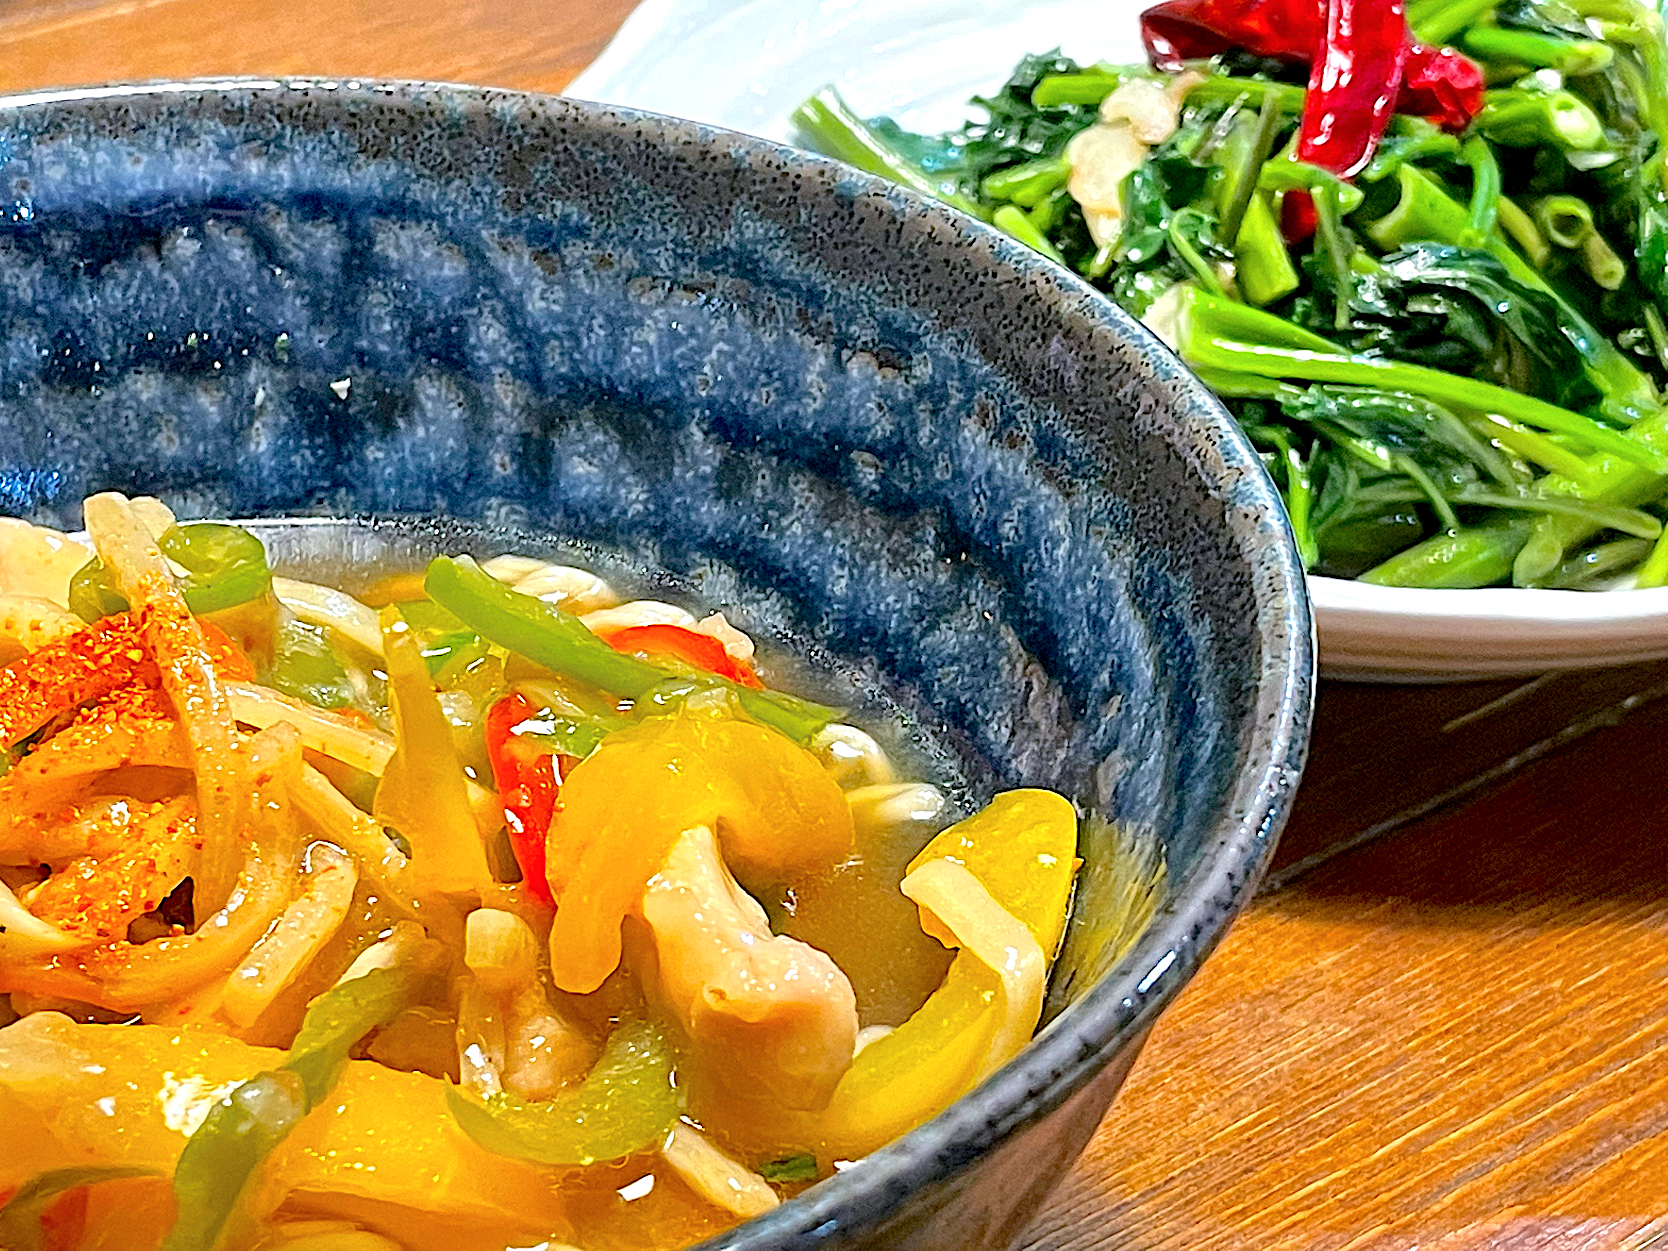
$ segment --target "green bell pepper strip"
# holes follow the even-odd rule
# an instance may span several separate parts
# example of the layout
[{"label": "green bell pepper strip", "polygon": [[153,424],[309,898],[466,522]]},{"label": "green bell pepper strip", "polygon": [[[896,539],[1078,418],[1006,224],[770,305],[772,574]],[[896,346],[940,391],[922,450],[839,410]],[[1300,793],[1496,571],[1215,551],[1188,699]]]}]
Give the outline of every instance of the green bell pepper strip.
[{"label": "green bell pepper strip", "polygon": [[[469,557],[441,557],[430,563],[425,579],[425,592],[435,601],[485,638],[540,665],[624,697],[638,699],[667,680],[668,670],[616,651],[596,636],[576,617],[547,602],[517,592],[488,575]],[[800,742],[807,742],[839,715],[840,711],[780,692],[750,689],[714,676],[709,681],[730,691],[746,714]]]},{"label": "green bell pepper strip", "polygon": [[446,1089],[448,1106],[459,1127],[482,1148],[496,1154],[548,1165],[581,1166],[616,1159],[659,1143],[683,1111],[684,1098],[675,1081],[674,1053],[663,1032],[649,1020],[627,1019],[610,1036],[597,1063],[581,1083],[547,1101],[531,1102],[505,1092],[477,1101],[451,1085]]},{"label": "green bell pepper strip", "polygon": [[427,975],[421,967],[408,963],[371,971],[324,993],[312,1002],[284,1063],[239,1085],[215,1105],[187,1143],[176,1166],[173,1182],[179,1216],[162,1245],[162,1251],[212,1251],[260,1165],[312,1109],[327,1098],[347,1061],[350,1049],[370,1030],[388,1022],[415,1001]]},{"label": "green bell pepper strip", "polygon": [[47,1209],[66,1192],[81,1187],[118,1179],[159,1176],[156,1170],[143,1167],[119,1166],[82,1166],[50,1170],[36,1176],[15,1191],[0,1208],[0,1247],[10,1251],[44,1251],[46,1244],[40,1222]]},{"label": "green bell pepper strip", "polygon": [[757,1172],[769,1182],[788,1183],[814,1180],[819,1172],[819,1162],[813,1153],[798,1153],[767,1161],[758,1166]]},{"label": "green bell pepper strip", "polygon": [[[163,555],[187,571],[178,585],[192,613],[207,614],[231,608],[267,594],[272,579],[263,545],[252,533],[239,527],[219,523],[197,522],[169,527],[157,541]],[[89,623],[128,609],[129,605],[96,557],[71,577],[69,608]]]},{"label": "green bell pepper strip", "polygon": [[465,665],[486,654],[487,642],[446,609],[430,600],[403,601],[396,606],[402,617],[415,633],[429,673],[433,677],[455,661]]},{"label": "green bell pepper strip", "polygon": [[336,709],[351,705],[356,693],[343,661],[324,630],[298,621],[287,621],[280,626],[277,633],[273,664],[262,678],[266,684],[283,693],[325,709]]}]

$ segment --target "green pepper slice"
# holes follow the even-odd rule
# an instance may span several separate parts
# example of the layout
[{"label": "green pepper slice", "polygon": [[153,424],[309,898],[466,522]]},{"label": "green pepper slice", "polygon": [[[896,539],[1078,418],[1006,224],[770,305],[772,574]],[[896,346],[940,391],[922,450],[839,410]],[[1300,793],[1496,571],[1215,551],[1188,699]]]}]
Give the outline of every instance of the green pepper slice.
[{"label": "green pepper slice", "polygon": [[[429,597],[492,642],[552,670],[628,698],[640,698],[666,681],[668,670],[613,650],[574,616],[549,603],[518,592],[489,576],[469,557],[438,557],[430,564],[424,582]],[[805,743],[838,715],[838,710],[780,692],[753,689],[713,676],[709,681],[730,690],[747,716]]]},{"label": "green pepper slice", "polygon": [[407,962],[387,969],[374,969],[319,996],[310,1006],[286,1060],[278,1069],[256,1075],[235,1088],[213,1108],[183,1149],[173,1179],[178,1215],[161,1251],[212,1251],[259,1166],[307,1114],[329,1095],[347,1061],[350,1048],[372,1029],[386,1023],[416,1001],[426,975],[422,969]]},{"label": "green pepper slice", "polygon": [[548,1165],[581,1166],[617,1159],[658,1143],[683,1111],[683,1095],[675,1083],[673,1050],[660,1028],[648,1020],[626,1019],[612,1032],[596,1065],[580,1084],[548,1101],[530,1102],[504,1092],[478,1102],[451,1085],[447,1090],[448,1107],[461,1129],[481,1147],[493,1153]]},{"label": "green pepper slice", "polygon": [[279,626],[276,639],[273,664],[264,677],[266,684],[283,693],[325,709],[337,709],[353,704],[356,693],[340,655],[323,629],[298,621],[288,621]]},{"label": "green pepper slice", "polygon": [[432,678],[455,662],[461,666],[466,665],[486,654],[486,641],[445,608],[431,600],[420,599],[401,602],[395,606],[417,637],[425,663]]},{"label": "green pepper slice", "polygon": [[[268,592],[272,576],[261,540],[243,528],[220,523],[198,522],[169,527],[157,542],[163,555],[187,571],[178,584],[189,608],[196,614],[216,613],[260,597]],[[130,605],[112,581],[101,560],[96,557],[72,576],[68,607],[89,623],[128,609]]]}]

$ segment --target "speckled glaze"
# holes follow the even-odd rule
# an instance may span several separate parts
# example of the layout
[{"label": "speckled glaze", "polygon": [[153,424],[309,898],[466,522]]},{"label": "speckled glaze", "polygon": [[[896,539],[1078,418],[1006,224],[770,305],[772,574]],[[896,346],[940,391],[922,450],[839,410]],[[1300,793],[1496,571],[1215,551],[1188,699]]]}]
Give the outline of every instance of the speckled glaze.
[{"label": "speckled glaze", "polygon": [[1301,573],[1271,484],[1216,402],[1140,327],[1080,284],[984,226],[837,165],[721,130],[557,99],[435,85],[287,81],[173,84],[43,94],[0,102],[0,507],[69,524],[84,492],[111,487],[166,495],[188,515],[437,514],[470,523],[460,534],[556,533],[668,576],[761,633],[793,641],[829,687],[859,706],[894,707],[945,757],[968,802],[1018,784],[1049,787],[1165,845],[1173,890],[1147,934],[1119,961],[1093,923],[1110,885],[1103,839],[1090,835],[1073,928],[1053,985],[1047,1029],[1022,1056],[934,1121],[793,1202],[708,1244],[732,1249],[1007,1246],[1093,1130],[1154,1019],[1216,942],[1257,881],[1298,779],[1309,726],[1313,637]]}]

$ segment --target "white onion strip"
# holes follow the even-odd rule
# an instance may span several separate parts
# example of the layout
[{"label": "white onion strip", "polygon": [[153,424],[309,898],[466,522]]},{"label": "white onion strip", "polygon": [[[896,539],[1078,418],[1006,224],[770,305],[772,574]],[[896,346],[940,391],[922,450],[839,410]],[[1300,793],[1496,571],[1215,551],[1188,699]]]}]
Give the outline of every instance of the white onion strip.
[{"label": "white onion strip", "polygon": [[352,596],[330,587],[276,576],[272,578],[272,588],[280,603],[300,620],[308,624],[336,631],[373,656],[382,656],[381,630],[376,612]]},{"label": "white onion strip", "polygon": [[1040,1017],[1046,980],[1047,962],[1031,930],[997,903],[980,880],[962,865],[948,859],[934,859],[922,865],[904,879],[899,889],[922,910],[924,928],[938,936],[946,930],[956,943],[996,973],[1002,990],[999,1019],[979,1075],[981,1079],[1016,1055],[1031,1038]]},{"label": "white onion strip", "polygon": [[197,833],[201,848],[192,872],[199,907],[220,908],[230,895],[237,878],[240,846],[239,831],[244,799],[238,737],[230,706],[201,632],[149,530],[123,495],[103,492],[85,500],[84,513],[89,537],[141,621],[144,641],[160,669],[162,685],[191,744],[198,799]]},{"label": "white onion strip", "polygon": [[220,1011],[230,1022],[247,1030],[273,1002],[306,969],[346,920],[359,878],[353,859],[326,843],[316,843],[309,850],[310,869],[304,894],[290,903],[273,927],[257,941],[242,964],[229,975],[221,996]]},{"label": "white onion strip", "polygon": [[376,776],[381,775],[394,749],[394,739],[373,727],[355,725],[344,718],[263,686],[236,682],[225,684],[232,711],[237,721],[263,730],[281,722],[289,724],[299,731],[304,747]]}]

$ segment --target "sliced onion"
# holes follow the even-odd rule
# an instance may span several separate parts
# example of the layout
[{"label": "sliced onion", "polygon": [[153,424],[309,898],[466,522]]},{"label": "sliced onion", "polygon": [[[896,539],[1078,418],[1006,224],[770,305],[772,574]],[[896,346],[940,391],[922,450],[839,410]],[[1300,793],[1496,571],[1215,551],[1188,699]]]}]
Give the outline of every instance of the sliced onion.
[{"label": "sliced onion", "polygon": [[138,615],[146,645],[159,666],[163,686],[190,741],[197,784],[199,853],[192,873],[198,906],[217,909],[228,900],[236,880],[239,849],[238,831],[244,799],[238,737],[230,706],[201,632],[149,530],[124,496],[112,492],[91,496],[83,504],[87,530],[104,563]]},{"label": "sliced onion", "polygon": [[728,1155],[685,1120],[680,1119],[672,1128],[660,1152],[669,1166],[699,1194],[715,1205],[742,1219],[748,1219],[777,1207],[780,1201],[765,1179]]},{"label": "sliced onion", "polygon": [[375,657],[382,654],[381,630],[376,612],[352,596],[330,587],[274,576],[271,588],[281,604],[302,622],[338,632]]},{"label": "sliced onion", "polygon": [[0,989],[61,996],[124,1012],[143,1011],[153,1005],[175,1003],[233,969],[284,910],[294,894],[299,843],[297,828],[288,796],[301,764],[301,738],[290,726],[278,726],[256,735],[249,745],[247,777],[253,800],[246,860],[223,909],[201,920],[194,933],[163,938],[138,946],[122,941],[94,950],[77,961],[29,961],[0,966]]},{"label": "sliced onion", "polygon": [[232,682],[225,685],[233,716],[237,721],[262,729],[281,723],[289,724],[301,733],[303,746],[367,773],[380,777],[395,747],[393,738],[374,728],[353,723],[342,717],[285,695],[271,688],[254,684]]},{"label": "sliced onion", "polygon": [[973,955],[997,974],[1001,987],[998,1022],[979,1074],[980,1080],[1017,1054],[1032,1037],[1041,1013],[1048,964],[1038,943],[1024,924],[1000,906],[972,872],[950,859],[932,859],[905,877],[899,889],[919,906],[926,930]]},{"label": "sliced onion", "polygon": [[321,834],[350,853],[357,859],[361,871],[373,884],[377,893],[388,903],[411,916],[419,915],[422,911],[407,886],[408,860],[384,834],[382,824],[355,806],[320,772],[310,765],[303,764],[295,792],[296,806]]},{"label": "sliced onion", "polygon": [[85,941],[33,916],[4,883],[0,881],[0,959],[8,960],[19,959],[23,960],[48,958],[86,945]]},{"label": "sliced onion", "polygon": [[311,963],[346,920],[358,881],[358,870],[352,858],[326,843],[315,843],[308,851],[309,870],[304,894],[291,902],[275,925],[257,941],[242,964],[229,975],[219,1004],[223,1016],[246,1030]]}]

